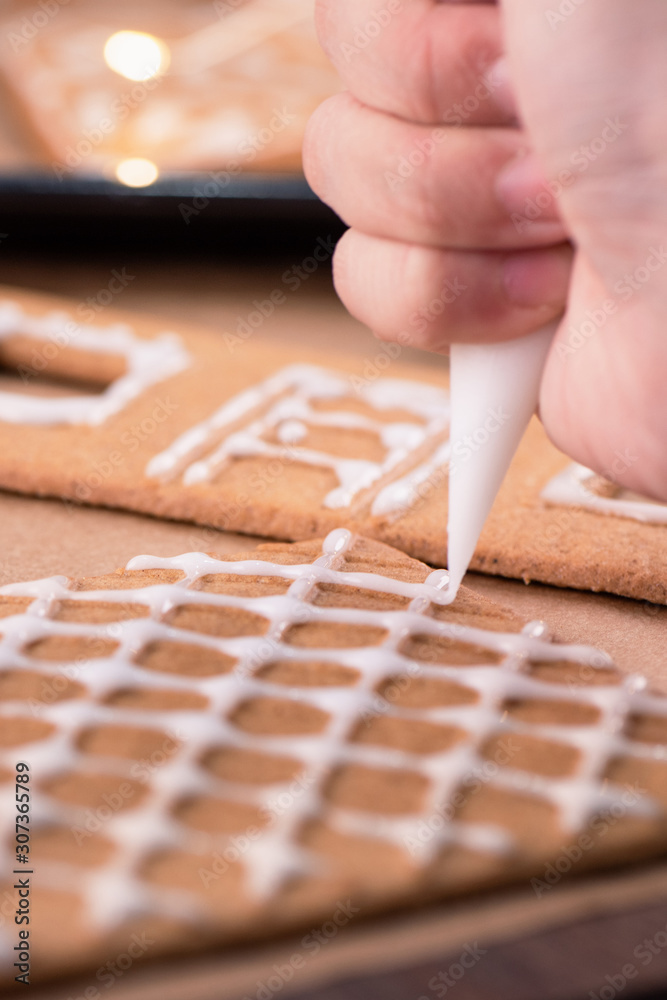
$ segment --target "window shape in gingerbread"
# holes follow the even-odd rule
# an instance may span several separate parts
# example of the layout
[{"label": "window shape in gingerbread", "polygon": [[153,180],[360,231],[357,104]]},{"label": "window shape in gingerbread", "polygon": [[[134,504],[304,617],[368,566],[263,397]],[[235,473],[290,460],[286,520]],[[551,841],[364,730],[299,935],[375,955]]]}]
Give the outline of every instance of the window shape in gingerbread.
[{"label": "window shape in gingerbread", "polygon": [[[52,312],[38,317],[27,314],[17,303],[6,300],[0,303],[0,350],[18,337],[34,343],[28,357],[33,359],[33,368],[25,365],[25,372],[45,370],[51,365],[56,372],[67,373],[67,353],[99,356],[101,368],[112,357],[120,361],[123,367],[108,383],[101,392],[41,396],[7,390],[0,391],[0,421],[26,425],[78,425],[99,426],[151,386],[179,372],[189,365],[190,358],[179,337],[173,333],[165,332],[152,339],[139,338],[127,324],[117,323],[105,327],[76,322],[67,312]],[[69,380],[80,378],[84,385],[97,379],[74,374]]]}]

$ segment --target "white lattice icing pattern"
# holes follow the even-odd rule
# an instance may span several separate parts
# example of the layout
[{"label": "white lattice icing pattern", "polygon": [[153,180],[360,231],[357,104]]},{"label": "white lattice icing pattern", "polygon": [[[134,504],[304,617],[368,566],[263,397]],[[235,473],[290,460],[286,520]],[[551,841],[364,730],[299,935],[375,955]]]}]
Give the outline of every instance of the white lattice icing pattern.
[{"label": "white lattice icing pattern", "polygon": [[[266,557],[230,562],[196,552],[173,558],[136,557],[127,570],[173,570],[184,574],[177,582],[110,590],[73,589],[65,576],[5,586],[0,597],[31,599],[26,608],[1,620],[0,670],[37,670],[52,683],[65,672],[85,687],[85,696],[38,706],[38,717],[54,728],[35,742],[0,752],[0,765],[11,769],[18,759],[29,761],[33,777],[32,829],[52,824],[71,826],[81,822],[81,810],[57,800],[42,788],[50,778],[76,770],[127,777],[127,758],[85,755],[79,744],[82,733],[106,724],[155,727],[170,735],[175,748],[151,774],[144,799],[105,820],[104,833],[117,847],[107,862],[94,869],[77,868],[74,862],[39,861],[39,882],[48,885],[77,884],[91,922],[104,929],[140,913],[175,914],[195,921],[204,914],[197,895],[149,884],[141,876],[141,865],[159,848],[183,848],[202,855],[202,864],[229,841],[223,836],[196,834],[175,816],[175,807],[185,796],[206,795],[232,802],[267,804],[281,789],[222,780],[202,767],[202,756],[213,748],[226,747],[290,756],[302,762],[302,792],[248,848],[241,861],[249,894],[268,899],[290,878],[319,870],[324,862],[299,842],[298,833],[308,819],[322,816],[333,829],[403,845],[483,761],[479,747],[491,733],[532,732],[577,749],[580,761],[571,776],[550,778],[507,766],[488,779],[499,787],[525,789],[555,806],[564,830],[576,834],[597,810],[618,803],[624,788],[602,778],[607,762],[618,754],[667,761],[666,747],[631,740],[623,730],[629,717],[639,712],[667,718],[667,700],[647,693],[641,676],[628,677],[621,684],[570,688],[540,680],[527,672],[528,663],[567,660],[595,670],[611,665],[608,656],[590,647],[551,644],[541,623],[532,623],[520,633],[502,633],[436,620],[428,611],[449,603],[446,572],[437,569],[422,583],[408,583],[374,573],[347,571],[343,566],[355,536],[340,528],[325,538],[321,556],[311,563],[276,564]],[[349,764],[418,772],[429,786],[421,808],[413,814],[395,816],[338,807],[326,800],[325,785],[335,768]],[[377,714],[456,725],[466,736],[444,752],[420,754],[350,740],[355,725]],[[231,718],[237,706],[262,696],[287,699],[327,715],[322,731],[304,735],[254,734],[236,726]],[[140,666],[140,652],[157,641],[186,643],[203,652],[214,650],[237,661],[231,672],[205,677],[156,672]],[[466,686],[474,696],[472,703],[411,709],[383,702],[377,689],[396,675],[444,678]],[[168,616],[183,605],[241,609],[267,619],[265,634],[221,638],[172,626]],[[416,856],[416,864],[425,867],[443,846],[451,843],[502,854],[515,850],[511,834],[499,826],[450,818]],[[596,708],[597,722],[585,725],[531,725],[507,716],[502,704],[517,698],[555,699]],[[274,661],[302,662],[324,661],[357,671],[357,683],[322,687],[277,685],[257,672]],[[289,628],[302,623],[375,627],[385,636],[377,645],[348,648],[303,648],[286,641]],[[453,640],[499,655],[498,664],[436,665],[411,658],[402,650],[406,639],[417,634]],[[104,703],[112,691],[158,689],[206,696],[209,705],[201,710],[146,711]],[[407,599],[403,610],[375,610],[310,604],[320,585],[337,585]],[[240,598],[198,589],[198,582],[217,573],[285,580],[285,593]],[[29,651],[41,640],[54,637],[116,642],[113,652],[63,665]],[[63,599],[83,609],[88,601],[118,603],[118,620],[99,625],[54,618]],[[13,811],[3,807],[0,818],[3,871],[12,868],[8,847],[13,831]],[[25,701],[0,700],[0,721],[27,715]],[[145,605],[150,616],[122,620],[122,605]],[[632,809],[653,816],[659,805],[646,795]]]}]

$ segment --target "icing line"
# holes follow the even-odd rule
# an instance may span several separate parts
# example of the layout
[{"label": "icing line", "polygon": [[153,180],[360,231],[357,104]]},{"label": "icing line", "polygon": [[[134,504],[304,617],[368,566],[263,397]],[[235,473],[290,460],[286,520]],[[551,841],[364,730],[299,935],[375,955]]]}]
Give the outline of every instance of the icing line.
[{"label": "icing line", "polygon": [[644,523],[667,524],[667,504],[654,503],[599,496],[587,487],[586,481],[596,474],[591,470],[581,465],[573,463],[557,475],[546,485],[541,494],[542,499],[553,505],[579,506],[597,513],[633,519]]},{"label": "icing line", "polygon": [[152,339],[138,338],[128,325],[119,323],[105,327],[77,323],[66,313],[54,312],[38,317],[30,316],[16,303],[7,300],[0,302],[0,341],[14,335],[25,335],[38,341],[100,353],[118,355],[126,359],[126,373],[113,381],[100,394],[71,397],[40,397],[0,390],[0,420],[12,423],[40,425],[59,424],[99,426],[151,386],[185,369],[190,363],[190,357],[178,335],[166,332]]},{"label": "icing line", "polygon": [[[336,400],[352,396],[349,380],[336,373],[314,365],[293,365],[285,368],[228,401],[209,418],[180,435],[167,449],[152,458],[146,468],[146,476],[168,478],[181,474],[184,485],[209,482],[222,470],[229,459],[259,455],[332,469],[338,480],[338,486],[327,493],[322,505],[334,509],[350,506],[358,495],[394,472],[417,450],[435,442],[448,429],[449,397],[445,389],[414,381],[381,378],[359,389],[358,397],[378,411],[397,409],[406,411],[420,422],[375,420],[343,409],[320,411],[312,405],[315,401]],[[376,461],[338,457],[327,452],[300,446],[308,431],[308,426],[366,430],[376,433],[385,449],[384,459]],[[378,499],[381,513],[399,506],[404,494],[430,475],[432,464],[427,463],[396,487],[399,495],[396,500],[390,486],[381,490]],[[217,433],[227,427],[230,431],[220,443],[210,447]],[[280,443],[270,443],[265,437],[273,432]],[[437,450],[437,462],[444,456],[441,448]],[[238,426],[245,417],[250,420],[246,426]]]}]

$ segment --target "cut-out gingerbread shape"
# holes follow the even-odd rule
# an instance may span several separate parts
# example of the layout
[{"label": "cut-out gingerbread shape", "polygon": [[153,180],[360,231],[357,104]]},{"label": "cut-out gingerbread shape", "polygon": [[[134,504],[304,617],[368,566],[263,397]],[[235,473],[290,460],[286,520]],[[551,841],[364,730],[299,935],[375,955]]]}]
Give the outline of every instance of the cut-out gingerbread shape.
[{"label": "cut-out gingerbread shape", "polygon": [[[0,391],[0,486],[18,491],[119,508],[269,537],[298,540],[350,526],[437,566],[446,564],[447,467],[453,449],[459,457],[489,445],[493,430],[483,426],[471,441],[449,441],[447,377],[441,367],[410,368],[388,358],[385,372],[370,371],[364,359],[344,359],[247,340],[240,346],[221,333],[106,310],[99,323],[78,323],[75,306],[66,301],[5,289],[0,291],[0,362],[15,373],[12,392]],[[472,569],[667,603],[667,528],[665,506],[614,495],[610,484],[596,485],[584,469],[572,490],[568,460],[549,444],[539,422],[532,422],[481,536]],[[74,383],[76,391],[58,388],[58,379]]]}]

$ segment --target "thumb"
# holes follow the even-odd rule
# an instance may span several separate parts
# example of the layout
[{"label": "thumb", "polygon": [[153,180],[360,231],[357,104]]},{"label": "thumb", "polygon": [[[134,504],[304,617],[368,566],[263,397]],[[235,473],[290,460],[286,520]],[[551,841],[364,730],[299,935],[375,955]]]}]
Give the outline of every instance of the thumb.
[{"label": "thumb", "polygon": [[666,202],[667,154],[664,126],[664,110],[667,93],[667,3],[663,0],[644,0],[639,4],[628,4],[626,0],[501,0],[507,54],[520,112],[545,175],[559,184],[561,214],[577,245],[604,257],[603,246],[613,253],[633,253],[628,243],[642,221],[655,228],[655,209]]}]

